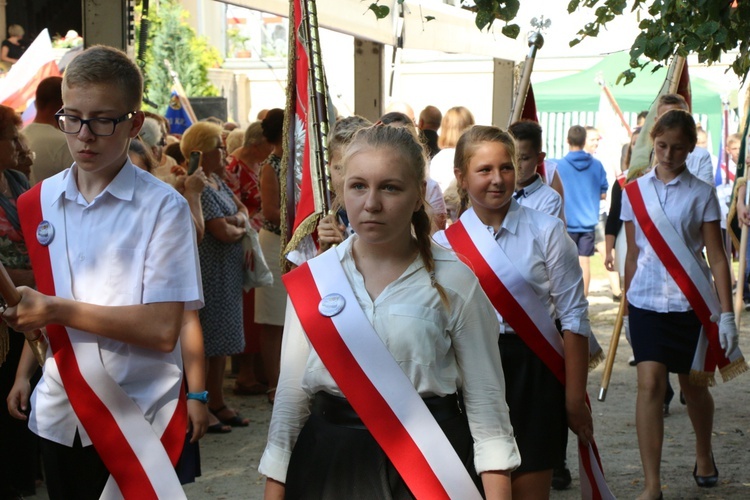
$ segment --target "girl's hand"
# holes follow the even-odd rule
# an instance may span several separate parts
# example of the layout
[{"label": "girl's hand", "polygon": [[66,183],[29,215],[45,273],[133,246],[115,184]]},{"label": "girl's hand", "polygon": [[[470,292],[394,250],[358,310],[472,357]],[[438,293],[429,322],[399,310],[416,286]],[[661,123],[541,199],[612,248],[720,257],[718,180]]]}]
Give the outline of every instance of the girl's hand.
[{"label": "girl's hand", "polygon": [[737,216],[740,223],[746,225],[750,226],[750,214],[746,206],[743,204],[737,203]]},{"label": "girl's hand", "polygon": [[614,251],[608,251],[604,263],[605,267],[607,271],[612,272],[615,270],[614,265]]},{"label": "girl's hand", "polygon": [[577,435],[579,440],[586,446],[593,440],[593,419],[590,411],[584,400],[573,404],[566,402],[566,409],[569,428]]},{"label": "girl's hand", "polygon": [[321,250],[326,250],[333,245],[339,244],[344,241],[344,234],[346,229],[344,225],[338,223],[336,216],[333,214],[329,214],[319,222],[317,230]]},{"label": "girl's hand", "polygon": [[209,418],[206,404],[196,400],[191,399],[187,401],[187,407],[189,423],[192,428],[192,434],[190,443],[195,443],[204,436],[207,430]]},{"label": "girl's hand", "polygon": [[725,356],[728,358],[730,354],[738,345],[738,333],[736,327],[734,312],[723,312],[721,315],[719,325],[719,337],[721,348],[725,350]]}]

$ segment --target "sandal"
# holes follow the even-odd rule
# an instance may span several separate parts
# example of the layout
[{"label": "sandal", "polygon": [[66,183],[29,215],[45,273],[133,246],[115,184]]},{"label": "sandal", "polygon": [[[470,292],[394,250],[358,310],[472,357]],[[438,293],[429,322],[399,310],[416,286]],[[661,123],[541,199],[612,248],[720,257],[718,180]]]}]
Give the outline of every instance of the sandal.
[{"label": "sandal", "polygon": [[236,381],[232,392],[236,395],[244,396],[247,395],[259,395],[263,394],[267,392],[267,386],[259,382],[249,385],[244,385]]},{"label": "sandal", "polygon": [[210,434],[224,434],[232,432],[231,426],[218,422],[216,423],[208,426],[206,432]]},{"label": "sandal", "polygon": [[[209,408],[209,411],[223,424],[227,425],[231,427],[245,427],[249,425],[250,421],[249,419],[241,417],[237,411],[230,409],[225,405],[220,408],[215,410]],[[234,414],[231,417],[225,418],[220,417],[219,414],[223,412],[230,412]]]}]

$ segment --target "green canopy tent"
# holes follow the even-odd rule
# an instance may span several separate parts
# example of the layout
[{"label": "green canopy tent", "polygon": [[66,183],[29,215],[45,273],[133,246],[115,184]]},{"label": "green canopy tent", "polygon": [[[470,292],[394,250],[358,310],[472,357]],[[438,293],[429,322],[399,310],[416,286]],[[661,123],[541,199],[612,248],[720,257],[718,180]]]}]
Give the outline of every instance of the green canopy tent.
[{"label": "green canopy tent", "polygon": [[[638,113],[649,108],[665,79],[667,68],[663,67],[655,72],[651,71],[652,65],[641,71],[636,71],[636,77],[630,85],[616,84],[618,75],[629,68],[629,54],[624,51],[611,54],[590,68],[573,75],[533,84],[533,90],[538,113],[596,113],[599,108],[601,88],[597,82],[599,75],[603,78],[623,112]],[[705,115],[707,119],[706,128],[712,139],[713,153],[718,154],[722,114],[722,91],[715,83],[696,77],[691,77],[692,110],[694,114]]]}]

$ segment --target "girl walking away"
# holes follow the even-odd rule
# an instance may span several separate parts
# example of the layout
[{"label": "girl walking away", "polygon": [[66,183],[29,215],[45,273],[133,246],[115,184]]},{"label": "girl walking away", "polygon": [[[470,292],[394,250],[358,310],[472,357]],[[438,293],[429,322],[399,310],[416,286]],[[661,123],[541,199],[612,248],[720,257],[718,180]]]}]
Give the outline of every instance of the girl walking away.
[{"label": "girl walking away", "polygon": [[[287,307],[279,384],[266,447],[258,470],[267,476],[265,498],[365,499],[456,498],[469,499],[510,497],[510,472],[521,463],[508,416],[500,356],[496,348],[498,325],[495,313],[471,271],[451,253],[430,242],[430,221],[425,208],[425,153],[413,134],[405,128],[379,125],[359,130],[344,154],[343,202],[355,234],[285,276],[291,307]],[[457,390],[462,390],[464,406],[458,405]]]},{"label": "girl walking away", "polygon": [[[451,247],[476,273],[500,320],[499,351],[501,356],[511,420],[522,457],[522,465],[511,474],[513,498],[548,498],[552,480],[552,470],[564,447],[563,437],[568,426],[577,434],[580,442],[586,446],[593,440],[593,424],[585,393],[588,367],[588,338],[591,334],[582,276],[575,247],[559,218],[521,206],[513,197],[517,169],[515,145],[511,135],[495,127],[474,126],[462,135],[456,147],[455,172],[464,207],[470,201],[472,207],[461,215],[458,222],[444,232],[435,233],[435,240],[442,245]],[[561,322],[562,336],[555,324],[555,318]],[[598,490],[605,491],[606,486],[593,485]]]},{"label": "girl walking away", "polygon": [[[719,205],[713,188],[692,175],[686,168],[686,159],[696,144],[696,127],[692,116],[684,110],[671,110],[661,116],[651,132],[657,164],[653,170],[625,187],[621,216],[625,224],[627,243],[625,274],[631,341],[637,366],[638,390],[636,405],[636,427],[645,480],[640,499],[661,499],[660,467],[663,438],[663,404],[668,372],[677,373],[696,438],[696,457],[693,476],[698,487],[711,487],[717,485],[719,473],[715,463],[711,445],[714,405],[708,386],[714,384],[713,375],[717,365],[725,381],[748,369],[737,346],[738,338],[732,308],[729,268],[721,237]],[[710,272],[702,253],[705,246]]]}]

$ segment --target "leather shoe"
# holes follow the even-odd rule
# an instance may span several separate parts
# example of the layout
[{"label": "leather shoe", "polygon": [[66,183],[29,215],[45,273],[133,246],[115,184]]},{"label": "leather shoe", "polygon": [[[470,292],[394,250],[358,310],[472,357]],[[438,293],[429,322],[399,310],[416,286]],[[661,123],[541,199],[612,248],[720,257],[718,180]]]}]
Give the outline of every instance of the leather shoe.
[{"label": "leather shoe", "polygon": [[696,462],[693,473],[693,476],[698,487],[706,488],[715,487],[718,482],[719,472],[716,466],[713,455],[712,456],[712,462],[714,470],[714,474],[709,476],[698,476],[697,473],[697,462]]}]

